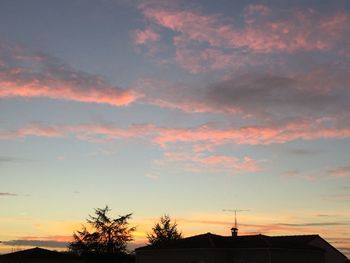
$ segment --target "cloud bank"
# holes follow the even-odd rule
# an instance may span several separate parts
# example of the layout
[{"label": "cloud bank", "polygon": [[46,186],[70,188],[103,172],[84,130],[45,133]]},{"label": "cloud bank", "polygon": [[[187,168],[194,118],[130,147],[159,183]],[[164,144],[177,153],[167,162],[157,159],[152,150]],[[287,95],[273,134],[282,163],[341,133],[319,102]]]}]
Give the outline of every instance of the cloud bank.
[{"label": "cloud bank", "polygon": [[[148,2],[139,4],[139,8],[148,22],[164,30],[168,30],[173,33],[172,43],[175,48],[175,60],[183,68],[194,74],[214,70],[219,70],[227,68],[238,68],[246,65],[259,64],[259,60],[269,54],[293,54],[299,52],[308,52],[313,51],[322,52],[335,51],[341,54],[346,54],[348,49],[350,30],[348,26],[350,15],[347,11],[342,11],[325,13],[313,8],[289,8],[281,9],[262,4],[248,4],[242,12],[242,20],[229,18],[218,14],[205,14],[199,10],[178,7],[173,5]],[[152,42],[159,41],[158,32],[156,37],[145,33],[134,39],[136,44],[143,45]]]},{"label": "cloud bank", "polygon": [[261,72],[252,72],[233,76],[227,80],[215,82],[204,87],[187,87],[181,83],[177,83],[152,79],[143,79],[135,86],[146,94],[142,101],[164,108],[171,108],[193,113],[198,112],[228,114],[236,114],[236,116],[253,118],[254,120],[275,122],[293,118],[315,118],[328,117],[342,121],[348,119],[350,115],[350,91],[349,87],[350,73],[347,64],[321,65],[308,72],[292,75]]}]

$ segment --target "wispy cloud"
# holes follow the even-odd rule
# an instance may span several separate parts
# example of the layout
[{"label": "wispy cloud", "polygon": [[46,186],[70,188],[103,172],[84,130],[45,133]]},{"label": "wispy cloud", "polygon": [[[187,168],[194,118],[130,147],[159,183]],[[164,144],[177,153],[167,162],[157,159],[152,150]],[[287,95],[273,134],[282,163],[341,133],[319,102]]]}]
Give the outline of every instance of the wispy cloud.
[{"label": "wispy cloud", "polygon": [[332,168],[334,169],[329,169],[327,172],[327,174],[333,177],[345,177],[350,176],[350,166],[341,166],[343,167]]},{"label": "wispy cloud", "polygon": [[[242,227],[252,228],[253,227],[259,229],[259,228],[264,229],[270,228],[269,229],[288,227],[286,228],[313,227],[319,227],[326,226],[324,227],[339,226],[344,226],[346,227],[350,225],[350,222],[349,222],[328,221],[330,222],[319,222],[297,223],[285,223],[285,222],[266,224],[260,224],[240,223],[241,228]],[[208,225],[225,225],[229,226],[232,225],[232,221],[216,220],[192,220],[194,219],[188,220],[184,219],[180,221],[191,223],[196,223]]]},{"label": "wispy cloud", "polygon": [[[248,145],[256,145],[281,144],[297,140],[311,140],[345,138],[350,138],[350,128],[324,128],[321,120],[316,122],[312,119],[287,123],[282,126],[254,126],[232,127],[218,127],[210,124],[187,128],[173,128],[162,127],[152,124],[133,125],[123,128],[111,125],[101,124],[55,125],[46,125],[35,123],[16,129],[8,131],[0,131],[0,139],[5,140],[31,137],[31,136],[51,138],[73,138],[94,143],[104,143],[119,140],[138,140],[150,142],[160,148],[164,152],[164,157],[153,162],[153,168],[149,175],[157,177],[157,170],[170,166],[193,172],[218,172],[226,174],[234,174],[244,172],[256,172],[263,169],[265,160],[256,160],[250,156],[238,157],[220,153],[217,147],[225,145],[231,146],[239,144]],[[346,166],[341,169],[329,171],[332,175],[344,175],[349,172]],[[297,175],[297,171],[288,171],[283,175]]]},{"label": "wispy cloud", "polygon": [[23,158],[14,157],[10,156],[0,156],[0,164],[3,163],[11,163],[22,162],[29,161],[29,159]]},{"label": "wispy cloud", "polygon": [[319,119],[315,124],[314,120],[299,120],[295,122],[291,122],[276,126],[254,126],[232,127],[217,127],[208,124],[192,128],[169,128],[157,126],[153,124],[148,124],[132,125],[127,128],[120,128],[112,125],[98,124],[62,125],[45,125],[37,123],[33,123],[18,129],[7,131],[0,131],[0,139],[8,139],[25,138],[30,136],[49,137],[55,138],[60,137],[75,136],[77,139],[98,142],[121,139],[147,139],[160,146],[166,148],[174,143],[197,143],[198,149],[200,149],[201,143],[206,143],[206,148],[214,147],[225,144],[245,144],[250,145],[280,143],[284,143],[296,140],[309,140],[339,138],[346,138],[350,137],[350,127],[341,127],[327,128],[323,127],[323,120]]},{"label": "wispy cloud", "polygon": [[263,166],[260,164],[264,161],[254,159],[248,156],[240,158],[234,156],[219,154],[213,154],[202,152],[199,153],[189,150],[185,151],[179,151],[175,152],[165,151],[163,159],[153,161],[152,171],[146,176],[160,177],[156,174],[164,168],[172,167],[173,172],[178,170],[191,172],[194,173],[210,173],[230,175],[235,175],[245,173],[253,173],[262,170]]},{"label": "wispy cloud", "polygon": [[2,245],[13,246],[27,246],[40,247],[59,248],[65,248],[68,246],[69,242],[60,241],[52,240],[30,240],[24,239],[26,240],[20,239],[18,240],[14,240],[4,241],[3,240]]},{"label": "wispy cloud", "polygon": [[129,104],[136,100],[140,95],[131,89],[123,89],[112,85],[99,76],[83,72],[76,70],[60,61],[56,58],[46,55],[33,53],[19,46],[4,43],[0,43],[0,98],[23,97],[31,98],[38,97],[66,100],[89,103],[97,103],[108,104],[114,106],[124,106]]},{"label": "wispy cloud", "polygon": [[59,235],[52,235],[50,236],[24,236],[19,238],[22,240],[33,240],[50,241],[67,242],[73,241],[71,240],[73,239],[72,235],[67,236]]},{"label": "wispy cloud", "polygon": [[0,196],[19,196],[17,194],[8,192],[0,192]]}]

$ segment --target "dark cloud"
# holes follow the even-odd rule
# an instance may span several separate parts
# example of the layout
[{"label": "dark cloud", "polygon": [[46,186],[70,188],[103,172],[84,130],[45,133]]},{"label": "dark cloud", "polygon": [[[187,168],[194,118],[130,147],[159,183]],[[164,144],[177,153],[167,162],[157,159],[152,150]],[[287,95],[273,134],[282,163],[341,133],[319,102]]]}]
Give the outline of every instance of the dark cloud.
[{"label": "dark cloud", "polygon": [[346,65],[335,64],[315,67],[307,72],[302,74],[280,73],[273,74],[265,72],[252,72],[233,76],[227,80],[215,83],[203,88],[187,86],[182,83],[170,83],[165,81],[148,79],[140,81],[137,85],[139,90],[145,93],[144,102],[165,108],[173,108],[188,112],[209,112],[225,114],[228,118],[234,114],[238,114],[246,119],[248,117],[259,122],[281,124],[296,119],[311,119],[317,122],[323,121],[325,127],[338,126],[347,128],[350,124],[350,91],[349,87],[350,79],[350,70]]},{"label": "dark cloud", "polygon": [[68,246],[69,242],[65,242],[52,240],[11,240],[9,241],[3,241],[2,243],[3,245],[14,246],[26,246],[45,247],[60,248],[64,248]]},{"label": "dark cloud", "polygon": [[[350,113],[350,103],[349,105],[350,93],[346,88],[348,84],[343,83],[345,79],[350,80],[349,76],[333,76],[329,76],[328,67],[320,70],[325,74],[310,72],[304,75],[291,77],[281,75],[261,74],[247,74],[235,77],[229,80],[210,86],[206,91],[206,101],[212,108],[223,109],[236,109],[245,115],[265,118],[273,120],[279,120],[288,118],[313,117],[320,117],[345,113]],[[333,82],[331,86],[326,86],[333,78]]]}]

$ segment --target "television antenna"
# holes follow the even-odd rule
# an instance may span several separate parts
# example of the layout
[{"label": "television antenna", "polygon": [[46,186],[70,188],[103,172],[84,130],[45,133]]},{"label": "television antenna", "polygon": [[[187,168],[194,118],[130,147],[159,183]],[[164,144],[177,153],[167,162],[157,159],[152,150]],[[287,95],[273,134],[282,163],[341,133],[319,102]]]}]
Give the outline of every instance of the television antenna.
[{"label": "television antenna", "polygon": [[238,230],[237,225],[237,212],[244,212],[249,211],[251,210],[243,209],[222,209],[223,212],[234,212],[235,218],[235,222],[234,229],[237,231]]}]

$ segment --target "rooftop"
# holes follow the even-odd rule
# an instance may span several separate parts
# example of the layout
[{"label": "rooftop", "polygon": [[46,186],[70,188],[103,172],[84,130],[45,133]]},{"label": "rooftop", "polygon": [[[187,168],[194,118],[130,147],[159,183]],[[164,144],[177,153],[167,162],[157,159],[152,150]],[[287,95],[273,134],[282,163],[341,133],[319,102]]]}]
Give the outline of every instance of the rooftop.
[{"label": "rooftop", "polygon": [[210,233],[206,233],[169,242],[156,245],[150,245],[136,249],[137,250],[167,249],[178,249],[201,248],[235,248],[242,249],[253,248],[257,249],[261,248],[280,249],[278,248],[291,249],[306,249],[319,250],[319,248],[315,248],[307,243],[319,236],[317,235],[293,236],[278,236],[274,237],[258,234],[260,235],[247,235],[234,237],[230,236],[222,236]]},{"label": "rooftop", "polygon": [[15,259],[19,258],[34,259],[64,259],[73,258],[73,256],[55,251],[45,249],[37,247],[36,248],[28,249],[6,254],[0,256],[0,259]]}]

